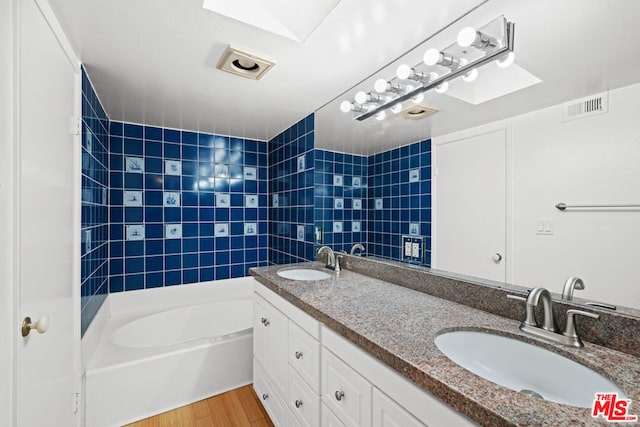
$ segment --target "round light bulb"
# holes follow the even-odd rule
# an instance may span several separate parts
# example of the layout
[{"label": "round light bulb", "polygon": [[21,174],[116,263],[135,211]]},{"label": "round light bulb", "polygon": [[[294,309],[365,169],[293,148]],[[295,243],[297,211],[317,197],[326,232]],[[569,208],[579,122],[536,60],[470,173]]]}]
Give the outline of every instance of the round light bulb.
[{"label": "round light bulb", "polygon": [[410,66],[406,64],[402,64],[397,68],[396,75],[398,79],[405,80],[411,75],[412,70]]},{"label": "round light bulb", "polygon": [[475,29],[471,27],[465,27],[458,33],[457,40],[457,44],[462,47],[467,47],[472,45],[476,39],[477,33]]},{"label": "round light bulb", "polygon": [[367,102],[367,98],[368,98],[366,93],[362,91],[360,91],[355,94],[355,99],[356,103],[360,104],[364,104]]},{"label": "round light bulb", "polygon": [[351,111],[352,109],[352,105],[350,101],[344,100],[340,105],[340,109],[343,113],[347,113]]},{"label": "round light bulb", "polygon": [[424,99],[424,95],[425,94],[421,93],[412,98],[412,102],[416,104],[417,104],[421,103]]},{"label": "round light bulb", "polygon": [[496,61],[497,65],[502,68],[506,68],[510,66],[514,62],[515,58],[515,56],[514,52],[509,52],[504,58],[504,56],[500,59]]},{"label": "round light bulb", "polygon": [[464,81],[468,82],[472,82],[477,79],[477,78],[479,74],[478,70],[474,68],[475,69],[473,69],[465,74],[462,78]]},{"label": "round light bulb", "polygon": [[380,111],[380,112],[376,114],[375,118],[378,120],[384,120],[386,116],[386,112],[384,111]]},{"label": "round light bulb", "polygon": [[396,104],[392,107],[390,109],[391,112],[395,114],[399,113],[402,109],[402,105],[403,104],[400,103]]},{"label": "round light bulb", "polygon": [[438,62],[440,58],[440,52],[439,50],[434,48],[429,48],[425,53],[423,57],[423,60],[426,65],[431,66],[436,65]]},{"label": "round light bulb", "polygon": [[379,93],[383,93],[387,91],[388,84],[387,80],[381,78],[381,79],[376,80],[375,84],[374,85],[374,90]]},{"label": "round light bulb", "polygon": [[437,86],[435,90],[436,92],[441,94],[445,93],[448,89],[449,87],[449,83],[445,81],[441,85]]}]

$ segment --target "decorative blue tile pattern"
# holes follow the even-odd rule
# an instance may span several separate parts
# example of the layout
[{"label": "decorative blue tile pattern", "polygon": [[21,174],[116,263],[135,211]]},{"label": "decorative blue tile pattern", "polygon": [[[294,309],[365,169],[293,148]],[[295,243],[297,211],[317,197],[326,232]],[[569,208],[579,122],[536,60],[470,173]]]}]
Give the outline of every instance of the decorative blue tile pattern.
[{"label": "decorative blue tile pattern", "polygon": [[[349,251],[353,244],[358,243],[364,244],[366,249],[366,228],[368,213],[362,206],[367,196],[367,168],[368,158],[364,156],[315,149],[315,226],[322,233],[317,233],[315,242],[317,248],[326,244],[336,251],[344,250]],[[321,234],[322,240],[317,239]]]},{"label": "decorative blue tile pattern", "polygon": [[367,251],[370,255],[402,261],[401,246],[401,235],[418,235],[426,237],[427,246],[425,265],[430,266],[431,259],[431,140],[425,140],[373,155],[368,157],[369,209],[367,243]]},{"label": "decorative blue tile pattern", "polygon": [[107,190],[109,177],[108,132],[109,124],[107,116],[83,66],[82,71],[82,154],[81,251],[81,332],[85,332],[105,298],[108,291],[108,243],[109,239]]},{"label": "decorative blue tile pattern", "polygon": [[267,265],[268,226],[267,217],[267,143],[224,136],[116,122],[111,122],[110,143],[111,171],[111,202],[110,206],[111,250],[110,292],[116,292],[246,276],[250,267]]},{"label": "decorative blue tile pattern", "polygon": [[[284,264],[315,259],[313,239],[314,211],[314,115],[311,114],[269,141],[269,182],[271,198],[269,229],[269,262],[273,264]],[[298,232],[299,227],[303,227],[303,233]]]}]

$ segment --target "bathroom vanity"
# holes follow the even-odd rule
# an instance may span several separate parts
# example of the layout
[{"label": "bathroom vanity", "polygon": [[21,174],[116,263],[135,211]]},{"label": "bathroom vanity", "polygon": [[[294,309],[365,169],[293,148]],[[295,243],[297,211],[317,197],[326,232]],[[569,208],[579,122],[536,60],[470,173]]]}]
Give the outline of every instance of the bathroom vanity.
[{"label": "bathroom vanity", "polygon": [[[561,355],[596,371],[624,391],[631,401],[630,414],[637,414],[640,400],[640,358],[631,350],[638,345],[638,319],[600,317],[603,323],[592,319],[579,319],[578,330],[583,332],[584,348],[573,348],[544,341],[522,333],[518,327],[524,315],[524,305],[505,297],[515,289],[466,288],[464,279],[448,279],[398,263],[344,256],[343,270],[337,273],[327,269],[320,263],[295,264],[296,269],[314,269],[331,275],[319,280],[294,280],[281,277],[278,272],[293,266],[274,266],[251,269],[255,279],[254,344],[254,388],[276,425],[339,426],[400,425],[404,426],[473,425],[607,425],[603,418],[592,418],[591,409],[556,403],[498,385],[459,366],[442,353],[433,341],[447,331],[468,330],[485,332],[527,342]],[[614,332],[635,334],[622,339],[606,340],[612,334],[600,329],[612,326],[618,328]],[[446,288],[451,299],[433,296]],[[495,307],[508,309],[504,315],[495,314]],[[459,303],[465,295],[473,303],[468,305]],[[487,305],[487,310],[470,307]],[[602,341],[607,347],[588,341]]]}]

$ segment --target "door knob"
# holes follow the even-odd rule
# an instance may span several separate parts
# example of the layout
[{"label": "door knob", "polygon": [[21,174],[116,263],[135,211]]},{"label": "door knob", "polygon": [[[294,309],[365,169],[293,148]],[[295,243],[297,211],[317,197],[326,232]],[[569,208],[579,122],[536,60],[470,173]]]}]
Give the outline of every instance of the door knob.
[{"label": "door knob", "polygon": [[31,330],[35,329],[41,334],[45,333],[48,329],[49,325],[49,319],[47,315],[42,315],[36,322],[32,322],[31,318],[28,316],[23,319],[21,330],[23,338],[24,337],[28,336]]},{"label": "door knob", "polygon": [[492,259],[495,263],[499,263],[502,259],[502,255],[500,253],[496,253],[492,255]]}]

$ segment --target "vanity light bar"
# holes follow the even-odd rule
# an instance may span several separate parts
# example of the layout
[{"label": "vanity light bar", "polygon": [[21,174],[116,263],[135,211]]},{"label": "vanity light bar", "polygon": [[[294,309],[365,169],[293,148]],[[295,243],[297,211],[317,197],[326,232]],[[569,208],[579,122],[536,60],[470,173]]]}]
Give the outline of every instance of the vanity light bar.
[{"label": "vanity light bar", "polygon": [[[424,64],[422,63],[410,68],[410,74],[407,79],[421,77],[422,85],[381,103],[369,104],[359,107],[357,101],[351,111],[362,114],[353,117],[360,122],[373,116],[384,117],[380,113],[397,105],[438,87],[447,85],[449,81],[462,76],[469,76],[476,69],[491,62],[504,60],[507,55],[512,56],[514,49],[514,38],[515,24],[506,20],[504,17],[499,17],[502,21],[504,39],[502,43],[480,31],[476,31],[477,37],[470,46],[486,52],[486,54],[472,61],[461,60],[444,51],[438,53],[439,58],[437,65],[449,67],[451,72],[441,75],[433,73],[424,73],[415,71]],[[496,46],[496,50],[490,51],[489,49]],[[407,73],[403,70],[402,77]],[[467,26],[463,31],[469,31]],[[394,84],[389,79],[389,85]],[[432,78],[423,78],[428,76]]]}]

